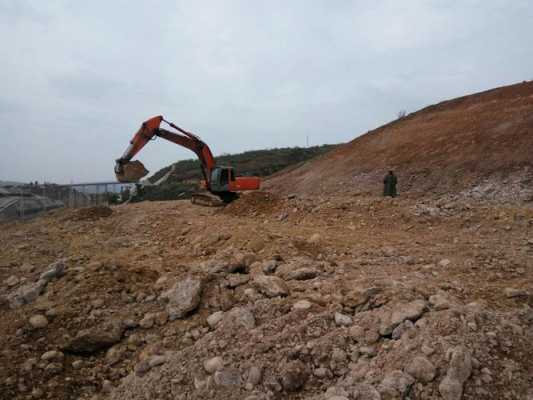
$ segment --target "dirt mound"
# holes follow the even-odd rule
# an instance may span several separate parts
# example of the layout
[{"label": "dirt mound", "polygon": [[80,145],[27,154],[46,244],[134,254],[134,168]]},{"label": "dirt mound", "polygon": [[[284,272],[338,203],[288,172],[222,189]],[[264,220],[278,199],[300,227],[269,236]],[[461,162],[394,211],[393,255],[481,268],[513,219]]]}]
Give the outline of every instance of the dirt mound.
[{"label": "dirt mound", "polygon": [[83,221],[84,220],[92,221],[101,218],[106,218],[112,215],[113,211],[111,208],[104,206],[98,206],[92,207],[82,208],[74,211],[73,213],[69,218],[73,220]]},{"label": "dirt mound", "polygon": [[274,194],[262,191],[254,191],[256,192],[242,193],[239,198],[228,205],[221,212],[225,214],[229,214],[239,216],[253,216],[261,214],[271,214],[279,210],[281,203],[281,199]]},{"label": "dirt mound", "polygon": [[493,186],[492,196],[497,199],[527,201],[533,200],[531,185],[533,173],[533,82],[525,82],[459,98],[428,107],[378,128],[325,155],[289,172],[278,174],[265,185],[278,192],[291,193],[328,193],[367,192],[380,193],[382,178],[388,169],[394,169],[399,177],[400,194],[410,193],[421,194],[430,193],[462,192],[481,184]]}]

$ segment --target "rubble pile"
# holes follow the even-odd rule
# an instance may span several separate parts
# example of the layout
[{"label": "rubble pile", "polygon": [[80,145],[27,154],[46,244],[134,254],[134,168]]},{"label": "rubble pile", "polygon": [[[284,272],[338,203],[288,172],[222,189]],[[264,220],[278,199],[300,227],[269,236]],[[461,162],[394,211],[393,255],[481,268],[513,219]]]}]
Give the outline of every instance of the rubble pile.
[{"label": "rubble pile", "polygon": [[196,206],[186,201],[131,204],[114,208],[106,218],[73,219],[67,210],[29,222],[4,224],[0,239],[4,245],[0,258],[0,308],[4,317],[0,326],[0,398],[13,399],[248,399],[333,399],[529,399],[533,394],[532,334],[533,308],[533,211],[529,208],[451,198],[408,198],[386,199],[358,195],[331,198],[291,196],[268,202],[258,218],[248,211],[238,214]]}]

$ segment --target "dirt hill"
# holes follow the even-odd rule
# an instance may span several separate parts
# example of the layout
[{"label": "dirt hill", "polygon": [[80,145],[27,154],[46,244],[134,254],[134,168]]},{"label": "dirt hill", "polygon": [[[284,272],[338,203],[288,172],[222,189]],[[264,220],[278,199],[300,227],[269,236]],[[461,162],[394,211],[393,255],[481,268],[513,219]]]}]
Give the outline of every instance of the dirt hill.
[{"label": "dirt hill", "polygon": [[276,175],[270,181],[269,186],[285,193],[294,192],[311,194],[329,192],[367,191],[380,192],[382,177],[388,169],[394,169],[399,177],[401,192],[416,193],[430,191],[435,193],[470,191],[474,190],[477,194],[508,199],[532,200],[529,188],[532,177],[533,154],[533,82],[524,82],[446,101],[425,108],[367,133],[325,155],[289,172]]}]

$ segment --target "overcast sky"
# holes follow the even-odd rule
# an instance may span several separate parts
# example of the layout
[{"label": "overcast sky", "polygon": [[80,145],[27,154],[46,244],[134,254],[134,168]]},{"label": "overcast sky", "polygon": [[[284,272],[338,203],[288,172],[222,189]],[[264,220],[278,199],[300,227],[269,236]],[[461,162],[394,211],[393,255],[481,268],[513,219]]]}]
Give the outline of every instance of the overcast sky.
[{"label": "overcast sky", "polygon": [[[142,121],[159,114],[202,137],[216,154],[255,149],[305,145],[308,134],[310,144],[345,142],[396,117],[399,110],[411,112],[438,101],[499,86],[533,79],[533,4],[532,0],[352,1],[192,1],[52,1],[0,0],[0,133],[0,180],[78,182],[113,179],[114,160],[119,157]],[[160,139],[147,145],[138,157],[152,172],[179,159],[192,158],[193,153]]]}]

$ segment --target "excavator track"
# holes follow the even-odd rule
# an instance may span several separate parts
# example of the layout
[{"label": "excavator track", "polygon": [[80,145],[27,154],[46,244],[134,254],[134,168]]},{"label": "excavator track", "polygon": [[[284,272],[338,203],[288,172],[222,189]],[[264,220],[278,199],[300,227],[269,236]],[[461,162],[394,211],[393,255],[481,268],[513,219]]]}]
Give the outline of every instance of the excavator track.
[{"label": "excavator track", "polygon": [[218,197],[207,192],[205,193],[194,193],[191,197],[191,202],[192,204],[205,206],[212,207],[218,207],[223,206],[227,203],[225,203]]}]

